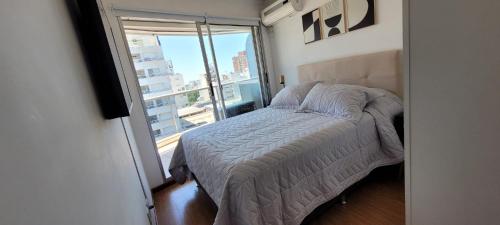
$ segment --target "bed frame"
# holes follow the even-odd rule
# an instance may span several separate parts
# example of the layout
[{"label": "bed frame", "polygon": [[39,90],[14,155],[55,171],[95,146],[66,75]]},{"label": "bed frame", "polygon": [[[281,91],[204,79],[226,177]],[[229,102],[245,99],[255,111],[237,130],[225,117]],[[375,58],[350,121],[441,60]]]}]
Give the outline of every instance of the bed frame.
[{"label": "bed frame", "polygon": [[[376,88],[382,88],[390,91],[396,94],[402,98],[403,94],[403,79],[401,63],[401,50],[391,50],[386,51],[329,60],[315,63],[302,65],[298,67],[298,77],[299,82],[318,81],[324,81],[342,84],[352,84]],[[346,194],[352,188],[348,188],[336,198],[320,207],[304,220],[308,220],[312,216],[320,213],[324,208],[328,208],[332,203],[340,201],[343,205],[347,203]],[[207,194],[204,188],[198,181],[195,174],[192,174],[192,177],[195,181],[198,187]],[[212,198],[213,207],[218,208]]]},{"label": "bed frame", "polygon": [[[311,81],[325,81],[333,83],[359,85],[374,88],[380,88],[391,91],[403,99],[403,78],[401,61],[402,51],[397,49],[373,53],[340,58],[302,65],[298,67],[298,79],[300,83]],[[349,192],[349,188],[338,196],[342,204],[347,204],[346,192]],[[401,141],[403,136],[402,129],[403,124],[399,122],[395,122]],[[402,172],[402,163],[398,169]]]}]

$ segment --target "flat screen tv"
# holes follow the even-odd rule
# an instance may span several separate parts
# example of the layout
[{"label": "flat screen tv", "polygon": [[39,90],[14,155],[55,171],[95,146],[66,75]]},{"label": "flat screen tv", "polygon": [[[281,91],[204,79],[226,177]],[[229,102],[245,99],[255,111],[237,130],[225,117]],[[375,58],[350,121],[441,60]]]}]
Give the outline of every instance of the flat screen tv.
[{"label": "flat screen tv", "polygon": [[68,5],[78,34],[80,38],[80,42],[84,53],[98,101],[104,118],[111,119],[129,116],[130,109],[132,104],[130,95],[124,77],[121,78],[117,70],[106,32],[105,26],[102,19],[99,7],[98,0],[67,0]]}]

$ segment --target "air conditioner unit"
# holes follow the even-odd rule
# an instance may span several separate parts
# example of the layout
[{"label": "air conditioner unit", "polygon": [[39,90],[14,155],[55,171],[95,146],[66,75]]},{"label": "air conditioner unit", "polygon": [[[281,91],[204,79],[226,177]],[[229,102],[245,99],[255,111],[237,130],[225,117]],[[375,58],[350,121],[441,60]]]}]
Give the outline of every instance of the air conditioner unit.
[{"label": "air conditioner unit", "polygon": [[261,16],[262,22],[265,26],[270,26],[272,25],[281,19],[294,13],[302,10],[303,8],[303,0],[278,0],[272,4],[268,6],[261,12]]}]

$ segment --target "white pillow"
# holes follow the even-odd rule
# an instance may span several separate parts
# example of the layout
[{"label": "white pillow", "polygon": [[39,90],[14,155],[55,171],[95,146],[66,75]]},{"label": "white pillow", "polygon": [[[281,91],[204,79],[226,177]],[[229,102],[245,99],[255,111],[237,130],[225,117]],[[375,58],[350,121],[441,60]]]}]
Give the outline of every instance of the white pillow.
[{"label": "white pillow", "polygon": [[313,81],[315,82],[310,82],[302,84],[288,86],[283,89],[273,98],[269,107],[277,109],[298,109],[300,105],[304,100],[306,96],[309,92],[319,81]]},{"label": "white pillow", "polygon": [[371,88],[363,86],[358,85],[342,84],[335,84],[336,87],[341,88],[347,88],[360,90],[365,92],[367,96],[367,102],[370,102],[380,97],[382,97],[386,95],[387,91],[382,89],[376,88]]},{"label": "white pillow", "polygon": [[361,118],[363,110],[367,102],[367,93],[359,89],[338,87],[335,85],[330,85],[319,83],[312,88],[299,108],[297,112],[312,112],[335,117],[353,120],[358,120]]}]

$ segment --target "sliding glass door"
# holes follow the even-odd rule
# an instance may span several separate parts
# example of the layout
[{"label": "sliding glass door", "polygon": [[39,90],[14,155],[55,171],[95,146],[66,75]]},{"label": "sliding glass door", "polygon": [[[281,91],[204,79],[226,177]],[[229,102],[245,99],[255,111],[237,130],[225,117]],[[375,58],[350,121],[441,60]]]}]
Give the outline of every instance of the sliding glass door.
[{"label": "sliding glass door", "polygon": [[172,157],[173,151],[182,132],[207,124],[254,110],[265,106],[262,95],[263,85],[259,53],[256,43],[257,27],[243,26],[211,25],[199,22],[163,20],[157,19],[128,19],[122,18],[122,22],[126,36],[130,55],[134,65],[149,125],[157,146],[158,151],[166,176],[171,177],[167,169]]},{"label": "sliding glass door", "polygon": [[216,90],[217,95],[221,100],[225,118],[234,116],[263,107],[264,105],[260,79],[260,65],[258,60],[254,43],[254,38],[255,32],[253,32],[254,27],[248,26],[210,25],[205,25],[208,35],[205,39],[210,52],[209,60],[214,63],[214,67],[212,83]]}]

